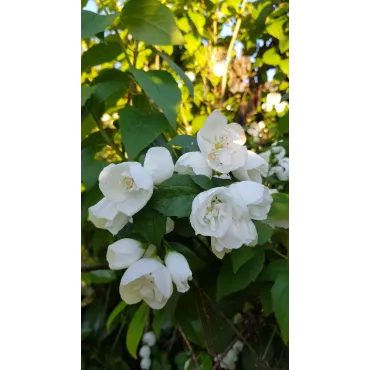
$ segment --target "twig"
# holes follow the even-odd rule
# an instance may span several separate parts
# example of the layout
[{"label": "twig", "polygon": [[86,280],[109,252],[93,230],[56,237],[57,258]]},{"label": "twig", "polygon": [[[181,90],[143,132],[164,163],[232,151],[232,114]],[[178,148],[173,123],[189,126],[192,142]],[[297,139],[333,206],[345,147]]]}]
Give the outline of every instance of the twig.
[{"label": "twig", "polygon": [[197,369],[200,369],[198,364],[197,359],[195,355],[191,345],[189,341],[187,339],[181,327],[178,328],[178,329],[190,352],[195,365],[196,365]]},{"label": "twig", "polygon": [[276,327],[274,327],[274,329],[272,333],[271,337],[268,343],[264,353],[262,357],[263,362],[264,361],[270,347],[273,339],[276,332]]},{"label": "twig", "polygon": [[241,8],[241,13],[239,18],[237,19],[232,37],[229,46],[227,53],[224,70],[224,73],[222,77],[221,86],[221,99],[223,99],[226,89],[227,76],[228,72],[228,68],[230,63],[232,51],[233,51],[235,42],[241,25],[243,15],[247,1],[248,0],[243,0]]}]

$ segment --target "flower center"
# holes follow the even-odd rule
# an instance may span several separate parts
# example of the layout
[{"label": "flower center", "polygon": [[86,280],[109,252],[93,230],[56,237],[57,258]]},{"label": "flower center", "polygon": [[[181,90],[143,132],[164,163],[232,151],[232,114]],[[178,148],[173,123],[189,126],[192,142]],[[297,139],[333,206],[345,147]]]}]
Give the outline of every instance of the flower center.
[{"label": "flower center", "polygon": [[122,177],[120,181],[120,182],[125,190],[129,192],[137,189],[136,185],[133,178],[132,178],[130,173],[127,171],[126,171],[122,173]]},{"label": "flower center", "polygon": [[223,213],[222,204],[224,203],[216,196],[214,196],[206,210],[207,212],[205,216],[205,217],[211,224],[211,229],[214,231],[216,228],[216,223],[215,219],[220,217]]},{"label": "flower center", "polygon": [[216,154],[213,150],[212,152],[208,153],[208,159],[211,160],[216,160]]}]

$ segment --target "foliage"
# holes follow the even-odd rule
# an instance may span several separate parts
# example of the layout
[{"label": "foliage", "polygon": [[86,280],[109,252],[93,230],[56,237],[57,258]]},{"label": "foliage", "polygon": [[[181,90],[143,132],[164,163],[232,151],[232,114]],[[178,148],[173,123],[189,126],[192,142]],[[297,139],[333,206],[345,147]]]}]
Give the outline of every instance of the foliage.
[{"label": "foliage", "polygon": [[[196,236],[189,222],[193,199],[201,192],[219,186],[226,186],[235,181],[196,175],[174,175],[157,186],[147,206],[133,217],[133,224],[128,224],[114,237],[106,230],[95,228],[88,216],[88,209],[102,199],[98,184],[99,173],[109,164],[131,161],[143,162],[148,148],[160,146],[168,148],[175,162],[182,154],[199,150],[195,134],[203,127],[206,117],[217,108],[232,122],[238,122],[246,132],[248,149],[260,153],[271,149],[277,141],[289,156],[289,3],[285,0],[236,1],[128,0],[122,3],[111,0],[97,1],[98,14],[89,11],[89,5],[82,1],[81,116],[82,199],[81,203],[82,253],[82,369],[139,369],[140,359],[138,355],[142,334],[153,330],[158,341],[151,349],[151,369],[183,369],[186,361],[190,369],[220,369],[220,361],[213,359],[219,354],[225,355],[238,338],[245,344],[236,364],[236,369],[288,369],[288,319],[289,281],[288,277],[289,231],[281,226],[289,217],[289,182],[280,180],[275,173],[263,179],[264,185],[277,189],[267,221],[257,221],[258,243],[254,248],[244,246],[219,259],[210,251],[210,237]],[[155,244],[162,259],[168,247],[185,256],[193,273],[191,289],[183,295],[175,291],[163,309],[153,310],[143,302],[127,306],[121,299],[118,292],[122,272],[108,270],[106,255],[108,246],[124,236]],[[230,35],[223,36],[229,24],[233,33],[238,19],[241,25],[236,37],[237,53]],[[175,223],[174,230],[166,235],[166,217],[171,217]],[[275,104],[269,100],[276,93],[283,97]]]}]

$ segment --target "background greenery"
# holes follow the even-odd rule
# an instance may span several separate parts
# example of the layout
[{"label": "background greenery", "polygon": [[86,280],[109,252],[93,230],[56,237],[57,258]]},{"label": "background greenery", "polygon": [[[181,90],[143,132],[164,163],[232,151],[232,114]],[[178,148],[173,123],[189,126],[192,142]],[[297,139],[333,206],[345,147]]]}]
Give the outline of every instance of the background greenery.
[{"label": "background greenery", "polygon": [[[152,369],[183,369],[186,361],[191,358],[190,369],[217,369],[219,365],[212,358],[220,353],[225,353],[239,337],[245,344],[237,365],[237,369],[288,369],[288,230],[273,230],[263,224],[258,224],[259,245],[253,249],[243,247],[219,261],[207,248],[208,238],[196,237],[186,218],[177,218],[175,231],[166,236],[166,241],[187,257],[195,277],[190,290],[181,296],[175,292],[163,310],[153,311],[144,304],[127,306],[119,299],[118,288],[122,273],[108,270],[105,258],[107,246],[116,239],[108,231],[95,228],[87,216],[87,209],[102,198],[97,181],[99,173],[108,163],[129,160],[141,161],[147,149],[152,146],[167,145],[175,159],[186,151],[196,150],[193,139],[176,135],[195,135],[202,126],[206,117],[215,109],[219,109],[232,121],[240,123],[247,132],[247,147],[258,152],[266,150],[274,142],[280,139],[289,154],[289,117],[288,106],[278,113],[275,109],[267,111],[262,108],[268,93],[279,92],[288,102],[289,82],[289,2],[267,0],[250,2],[238,0],[219,1],[215,0],[184,1],[132,0],[124,3],[108,0],[95,3],[99,14],[83,10],[81,21],[82,54],[81,63],[81,123],[82,199],[81,203],[82,253],[82,368],[87,370],[106,369],[140,369],[136,355],[143,332],[153,329],[158,339],[152,351]],[[288,185],[271,176],[265,182],[285,194],[289,192]],[[279,214],[288,213],[288,195],[275,196]],[[135,234],[135,230],[123,230],[118,237]],[[141,235],[147,241],[151,235]],[[82,9],[88,4],[82,1]]]}]

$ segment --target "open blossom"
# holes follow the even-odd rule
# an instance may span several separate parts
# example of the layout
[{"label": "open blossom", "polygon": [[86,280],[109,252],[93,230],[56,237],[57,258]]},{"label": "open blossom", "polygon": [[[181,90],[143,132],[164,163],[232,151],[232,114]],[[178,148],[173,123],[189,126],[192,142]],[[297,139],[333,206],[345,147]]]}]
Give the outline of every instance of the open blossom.
[{"label": "open blossom", "polygon": [[191,152],[183,154],[177,161],[175,165],[175,171],[180,174],[199,175],[204,175],[210,178],[212,177],[212,168],[208,164],[205,156],[200,152],[194,151],[196,152]]},{"label": "open blossom", "polygon": [[118,270],[127,268],[140,259],[143,255],[145,251],[140,242],[133,239],[128,238],[124,238],[117,241],[109,246],[107,252],[107,259],[110,269],[114,270]]},{"label": "open blossom", "polygon": [[167,148],[161,147],[151,147],[147,152],[145,158],[143,167],[150,173],[153,179],[154,185],[157,185],[166,180],[172,176],[174,171],[174,166],[172,158],[170,153]]},{"label": "open blossom", "polygon": [[206,236],[222,237],[230,227],[232,220],[231,206],[229,197],[225,193],[226,187],[217,187],[201,193],[194,198],[192,205],[192,211],[190,217],[190,222],[196,233]]},{"label": "open blossom", "polygon": [[248,180],[254,181],[262,184],[262,176],[266,177],[268,172],[268,163],[260,156],[252,151],[248,151],[247,160],[246,158],[245,164],[241,167],[233,171],[232,172],[235,177],[236,178],[241,181]]},{"label": "open blossom", "polygon": [[239,249],[242,245],[255,246],[258,240],[258,234],[252,219],[265,220],[270,209],[272,201],[272,198],[269,193],[269,189],[261,184],[251,181],[242,181],[231,185],[223,191],[225,195],[229,206],[227,210],[230,213],[231,221],[227,228],[222,235],[212,235],[211,242],[211,247],[214,254],[219,258],[223,258],[225,253],[229,253],[232,249]]},{"label": "open blossom", "polygon": [[89,215],[90,219],[97,228],[106,229],[115,235],[130,221],[130,217],[124,214],[118,210],[116,204],[110,201],[104,197],[103,199],[93,206],[89,208]]},{"label": "open blossom", "polygon": [[185,257],[181,254],[174,251],[170,251],[167,255],[165,259],[165,263],[170,273],[172,280],[175,284],[177,288],[178,292],[183,293],[190,289],[188,282],[192,279],[192,273],[189,267],[189,265]]},{"label": "open blossom", "polygon": [[247,148],[243,145],[246,141],[245,132],[239,124],[235,123],[227,124],[227,118],[217,110],[214,110],[206,120],[204,126],[198,131],[197,138],[198,145],[202,154],[206,156],[207,162],[210,168],[222,173],[227,173],[243,166],[245,162]]},{"label": "open blossom", "polygon": [[116,204],[117,209],[128,216],[132,216],[144,207],[152,196],[153,190],[153,180],[149,172],[141,166],[141,164],[137,162],[125,162],[118,164],[111,164],[104,168],[99,177],[99,185],[100,189],[107,199]]},{"label": "open blossom", "polygon": [[128,304],[134,304],[143,300],[153,309],[162,309],[172,294],[173,290],[171,275],[167,268],[158,260],[151,258],[144,258],[132,264],[125,272],[121,280],[119,291],[122,299]]}]

